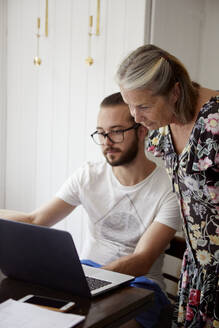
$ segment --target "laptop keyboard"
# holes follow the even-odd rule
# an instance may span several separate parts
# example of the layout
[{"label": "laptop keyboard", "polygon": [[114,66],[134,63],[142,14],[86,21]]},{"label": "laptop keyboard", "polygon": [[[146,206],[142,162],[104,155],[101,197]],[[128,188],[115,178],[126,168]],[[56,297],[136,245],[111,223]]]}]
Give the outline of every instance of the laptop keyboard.
[{"label": "laptop keyboard", "polygon": [[88,285],[91,291],[107,285],[111,284],[111,282],[102,280],[95,278],[87,277],[86,275],[86,279],[88,283]]}]

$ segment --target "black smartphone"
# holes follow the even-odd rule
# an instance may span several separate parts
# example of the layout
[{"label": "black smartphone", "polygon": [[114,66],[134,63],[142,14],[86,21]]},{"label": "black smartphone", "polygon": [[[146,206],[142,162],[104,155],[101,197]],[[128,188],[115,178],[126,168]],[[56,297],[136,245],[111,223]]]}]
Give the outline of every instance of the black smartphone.
[{"label": "black smartphone", "polygon": [[65,301],[65,300],[47,297],[36,295],[27,295],[19,300],[19,301],[33,304],[53,310],[59,311],[61,312],[65,312],[72,308],[75,304],[74,302]]}]

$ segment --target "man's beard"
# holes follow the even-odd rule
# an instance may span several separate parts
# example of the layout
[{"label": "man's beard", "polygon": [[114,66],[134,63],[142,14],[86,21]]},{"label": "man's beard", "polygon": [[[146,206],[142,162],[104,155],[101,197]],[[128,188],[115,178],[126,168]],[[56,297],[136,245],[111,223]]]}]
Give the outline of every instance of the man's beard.
[{"label": "man's beard", "polygon": [[[104,150],[104,155],[106,159],[107,162],[112,166],[119,166],[131,163],[136,157],[138,153],[138,141],[137,136],[136,138],[131,145],[128,150],[125,151],[121,156],[121,157],[116,160],[113,159],[113,154],[110,156],[112,156],[111,159],[108,158],[107,153],[111,149],[116,151],[118,149],[114,146],[106,148],[105,152]],[[119,148],[118,151],[119,152],[120,152]]]}]

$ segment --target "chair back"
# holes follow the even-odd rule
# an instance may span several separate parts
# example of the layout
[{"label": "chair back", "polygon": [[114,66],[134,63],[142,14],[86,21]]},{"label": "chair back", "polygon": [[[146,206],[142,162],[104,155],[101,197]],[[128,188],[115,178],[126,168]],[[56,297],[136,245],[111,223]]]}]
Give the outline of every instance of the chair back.
[{"label": "chair back", "polygon": [[[175,283],[175,290],[177,290],[177,286],[179,278],[179,273],[181,265],[181,262],[183,258],[184,252],[186,248],[186,242],[184,238],[179,236],[175,236],[171,241],[170,243],[170,247],[165,251],[166,256],[164,257],[168,257],[169,263],[168,265],[167,261],[165,267],[164,265],[164,270],[163,275],[166,281],[167,285],[169,284],[173,286]],[[176,293],[175,293],[168,291],[168,285],[167,287],[167,292],[168,296],[171,300],[175,300],[176,298]],[[178,263],[178,273],[177,273],[169,269],[173,269],[173,267],[170,263],[174,262],[174,265]]]}]

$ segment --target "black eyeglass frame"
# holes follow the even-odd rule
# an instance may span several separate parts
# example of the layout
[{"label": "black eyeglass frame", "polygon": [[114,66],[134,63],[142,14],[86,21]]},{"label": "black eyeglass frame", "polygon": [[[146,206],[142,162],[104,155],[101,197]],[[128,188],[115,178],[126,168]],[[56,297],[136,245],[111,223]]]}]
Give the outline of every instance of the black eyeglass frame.
[{"label": "black eyeglass frame", "polygon": [[94,135],[98,134],[99,136],[99,134],[103,136],[105,140],[105,138],[107,138],[113,143],[122,143],[124,140],[124,132],[128,131],[132,129],[136,129],[142,124],[138,123],[135,123],[133,126],[125,129],[120,129],[115,131],[118,133],[120,132],[123,133],[123,140],[118,142],[113,141],[110,137],[109,134],[113,132],[114,131],[107,132],[109,133],[102,132],[98,132],[97,130],[90,135],[95,143],[98,145],[104,145],[102,144],[97,143],[94,139]]}]

